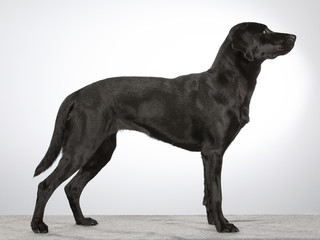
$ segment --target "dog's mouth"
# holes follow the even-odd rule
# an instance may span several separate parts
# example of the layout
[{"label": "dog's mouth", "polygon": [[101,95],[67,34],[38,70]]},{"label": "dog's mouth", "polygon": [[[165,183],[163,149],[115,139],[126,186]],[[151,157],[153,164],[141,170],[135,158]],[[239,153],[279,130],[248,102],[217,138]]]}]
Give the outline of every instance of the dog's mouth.
[{"label": "dog's mouth", "polygon": [[290,52],[293,48],[295,44],[296,38],[296,36],[291,34],[288,34],[285,40],[285,43],[281,50],[282,54],[280,55],[284,55]]},{"label": "dog's mouth", "polygon": [[296,38],[296,36],[295,35],[287,34],[285,39],[283,41],[282,45],[277,48],[273,53],[267,54],[268,55],[268,59],[273,59],[277,57],[278,56],[286,55],[288,53],[292,50],[295,44]]}]

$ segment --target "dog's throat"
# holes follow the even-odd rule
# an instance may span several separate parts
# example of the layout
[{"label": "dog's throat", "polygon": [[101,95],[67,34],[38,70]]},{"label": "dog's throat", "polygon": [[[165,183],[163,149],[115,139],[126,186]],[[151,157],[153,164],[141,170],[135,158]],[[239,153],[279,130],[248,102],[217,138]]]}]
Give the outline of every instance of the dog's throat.
[{"label": "dog's throat", "polygon": [[241,109],[240,114],[240,125],[242,126],[246,125],[249,121],[250,120],[249,115],[249,107],[245,106],[244,105]]}]

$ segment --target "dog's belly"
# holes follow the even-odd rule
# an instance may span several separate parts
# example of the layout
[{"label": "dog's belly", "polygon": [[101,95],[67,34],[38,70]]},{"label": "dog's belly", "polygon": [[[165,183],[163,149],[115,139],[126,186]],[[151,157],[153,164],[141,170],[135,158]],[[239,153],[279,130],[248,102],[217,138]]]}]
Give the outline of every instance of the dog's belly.
[{"label": "dog's belly", "polygon": [[191,151],[201,151],[202,141],[200,132],[198,132],[190,126],[188,128],[184,128],[182,124],[179,128],[177,125],[172,125],[167,123],[165,124],[151,124],[133,121],[123,120],[117,120],[117,129],[122,130],[126,129],[129,130],[133,130],[145,133],[149,136],[156,139],[173,145],[180,148]]}]

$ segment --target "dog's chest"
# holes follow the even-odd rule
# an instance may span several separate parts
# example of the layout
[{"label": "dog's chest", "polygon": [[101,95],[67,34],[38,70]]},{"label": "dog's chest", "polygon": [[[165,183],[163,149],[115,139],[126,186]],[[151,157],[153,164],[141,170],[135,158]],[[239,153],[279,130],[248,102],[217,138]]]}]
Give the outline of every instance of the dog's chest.
[{"label": "dog's chest", "polygon": [[244,97],[241,101],[230,98],[229,101],[224,104],[214,102],[211,106],[207,106],[202,113],[203,117],[204,135],[208,135],[216,139],[226,139],[228,142],[236,136],[239,132],[249,121],[249,101],[246,101],[247,98]]}]

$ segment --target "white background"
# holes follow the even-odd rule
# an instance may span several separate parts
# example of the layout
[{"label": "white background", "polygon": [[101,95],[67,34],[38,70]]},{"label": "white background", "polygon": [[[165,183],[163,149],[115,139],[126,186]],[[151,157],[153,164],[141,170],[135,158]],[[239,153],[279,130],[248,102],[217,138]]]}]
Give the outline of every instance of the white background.
[{"label": "white background", "polygon": [[[232,26],[240,22],[253,21],[265,23],[271,30],[297,34],[296,47],[287,55],[264,63],[252,101],[250,113],[251,121],[241,132],[226,153],[223,168],[223,207],[226,214],[320,214],[320,175],[319,142],[320,102],[319,63],[320,22],[318,1],[280,1],[276,0],[258,1],[218,1],[192,0],[131,1],[127,0],[101,1],[60,0],[50,1],[31,1],[1,0],[0,5],[0,75],[1,83],[0,106],[1,111],[0,126],[0,214],[32,214],[36,195],[37,185],[51,172],[52,168],[36,179],[32,178],[34,170],[46,151],[51,138],[56,114],[60,104],[68,94],[97,80],[121,75],[175,77],[180,75],[205,71],[210,67],[221,44]],[[149,138],[142,134],[130,131],[118,133],[118,146],[111,161],[87,187],[82,196],[82,204],[85,214],[205,214],[202,204],[203,188],[203,176],[202,161],[199,153],[192,153]],[[72,214],[61,186],[49,201],[45,214]]]}]

